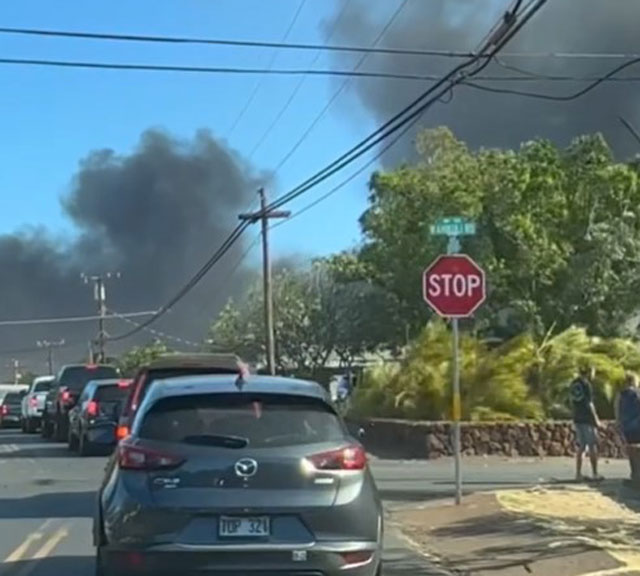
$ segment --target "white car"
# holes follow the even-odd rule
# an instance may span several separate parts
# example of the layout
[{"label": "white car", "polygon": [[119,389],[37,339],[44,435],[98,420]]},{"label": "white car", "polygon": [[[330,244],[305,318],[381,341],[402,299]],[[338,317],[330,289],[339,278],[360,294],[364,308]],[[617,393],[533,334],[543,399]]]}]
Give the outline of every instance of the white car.
[{"label": "white car", "polygon": [[40,425],[43,411],[47,394],[54,380],[54,376],[42,376],[35,378],[28,392],[22,400],[22,416],[21,421],[22,431],[26,433],[32,433],[36,431]]}]

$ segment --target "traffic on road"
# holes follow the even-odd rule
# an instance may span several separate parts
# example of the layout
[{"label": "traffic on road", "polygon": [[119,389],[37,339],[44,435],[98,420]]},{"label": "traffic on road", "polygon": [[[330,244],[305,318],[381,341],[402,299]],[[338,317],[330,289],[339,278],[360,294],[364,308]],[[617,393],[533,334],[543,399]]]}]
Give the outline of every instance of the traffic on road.
[{"label": "traffic on road", "polygon": [[[194,573],[231,574],[287,574],[377,576],[382,575],[385,531],[382,501],[360,439],[352,437],[325,388],[316,382],[251,374],[236,355],[169,354],[145,366],[131,379],[123,379],[111,365],[65,365],[55,377],[37,377],[27,391],[5,393],[0,412],[2,426],[13,426],[0,440],[0,464],[5,481],[0,516],[0,540],[15,546],[5,552],[4,564],[50,576],[71,568],[75,574],[117,575]],[[19,543],[8,532],[7,514],[14,517],[28,533]]]}]

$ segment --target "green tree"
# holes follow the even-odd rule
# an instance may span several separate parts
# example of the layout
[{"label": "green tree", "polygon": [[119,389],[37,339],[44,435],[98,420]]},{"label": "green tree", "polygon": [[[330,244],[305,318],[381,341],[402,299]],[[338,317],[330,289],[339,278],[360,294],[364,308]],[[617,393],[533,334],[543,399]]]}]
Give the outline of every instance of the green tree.
[{"label": "green tree", "polygon": [[[368,352],[376,351],[382,342],[389,339],[394,324],[389,322],[393,301],[367,277],[350,268],[350,263],[359,267],[357,258],[341,255],[327,260],[318,260],[308,269],[282,270],[273,276],[274,327],[276,343],[276,366],[280,372],[311,372],[326,365],[329,360],[335,357],[346,367]],[[263,295],[261,282],[255,282],[237,303],[231,299],[211,326],[209,340],[214,347],[235,351],[248,361],[263,363],[265,358]]]},{"label": "green tree", "polygon": [[117,364],[123,376],[128,377],[133,377],[139,368],[147,364],[160,356],[171,352],[167,345],[161,341],[157,339],[147,345],[134,347],[120,357]]},{"label": "green tree", "polygon": [[506,338],[528,330],[541,337],[552,325],[561,331],[574,324],[585,325],[590,333],[609,335],[624,333],[625,322],[637,307],[635,295],[640,284],[640,188],[637,171],[631,166],[615,162],[604,140],[598,135],[579,138],[564,150],[542,140],[525,143],[519,151],[481,150],[474,153],[444,128],[423,132],[417,145],[422,159],[416,166],[406,166],[372,176],[370,205],[360,220],[365,240],[359,258],[376,283],[397,297],[399,315],[416,335],[430,315],[419,290],[423,268],[445,249],[445,239],[429,237],[430,225],[442,216],[463,215],[478,222],[478,235],[463,241],[463,250],[478,259],[488,273],[489,301],[478,314],[473,328],[484,333]]},{"label": "green tree", "polygon": [[[489,347],[486,341],[466,333],[461,340],[461,382],[463,418],[472,420],[487,419],[570,418],[571,410],[568,389],[580,366],[587,363],[595,368],[594,399],[598,413],[603,418],[613,418],[613,399],[623,382],[625,370],[640,371],[640,350],[634,341],[618,338],[604,338],[589,336],[584,328],[571,327],[560,333],[547,335],[540,339],[525,333],[510,339],[496,347]],[[408,354],[400,364],[378,367],[366,372],[354,400],[354,410],[361,415],[433,420],[449,419],[451,404],[451,336],[444,323],[437,320],[428,326],[410,348]]]},{"label": "green tree", "polygon": [[[283,269],[273,276],[273,299],[276,366],[279,372],[306,370],[323,365],[331,352],[324,340],[325,330],[319,321],[323,294],[321,280],[308,270],[295,270]],[[265,363],[265,332],[262,281],[257,281],[240,299],[237,304],[230,300],[215,321],[210,330],[210,342],[213,347],[234,351],[246,360],[259,363]]]},{"label": "green tree", "polygon": [[[413,343],[401,364],[381,371],[377,368],[377,375],[372,378],[366,375],[357,392],[354,401],[355,413],[429,420],[450,420],[452,403],[452,368],[451,335],[444,322],[437,321],[428,325]],[[516,339],[490,351],[486,344],[470,335],[463,335],[460,342],[462,413],[464,419],[538,418],[542,416],[542,409],[539,401],[531,392],[527,380],[528,369],[533,358],[533,349],[526,339]]]}]

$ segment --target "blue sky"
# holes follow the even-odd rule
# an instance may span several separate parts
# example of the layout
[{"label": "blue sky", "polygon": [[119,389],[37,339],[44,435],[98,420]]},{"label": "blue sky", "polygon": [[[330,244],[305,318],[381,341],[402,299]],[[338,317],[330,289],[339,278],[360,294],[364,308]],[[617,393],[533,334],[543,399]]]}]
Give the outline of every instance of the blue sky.
[{"label": "blue sky", "polygon": [[[230,128],[260,76],[204,75],[118,71],[97,71],[0,65],[0,109],[3,117],[0,138],[0,155],[4,160],[0,176],[1,199],[0,232],[11,232],[22,227],[43,225],[53,232],[72,232],[63,216],[58,198],[65,193],[81,159],[92,149],[109,147],[122,154],[131,151],[144,129],[159,126],[178,136],[191,137],[198,128],[208,128],[217,136],[226,139],[241,154],[247,156],[297,84],[298,77],[266,77],[255,101],[231,135]],[[75,0],[21,0],[0,6],[3,26],[141,34],[280,40],[295,13],[299,0],[117,0],[94,2]],[[268,50],[128,43],[0,35],[0,49],[6,58],[39,58],[141,63],[267,67],[272,53]],[[357,219],[366,205],[367,171],[338,194],[273,232],[274,253],[327,253],[352,244],[360,238]],[[360,105],[348,89],[278,175],[273,195],[283,193],[348,148],[375,127],[366,114],[348,111]],[[276,130],[252,158],[259,169],[273,169],[309,125],[336,88],[338,81],[322,77],[308,78]],[[288,41],[323,42],[318,24],[336,9],[333,0],[307,0]],[[313,52],[279,53],[274,65],[282,67],[308,67],[317,54]],[[349,174],[348,170],[291,205],[293,212],[323,194]],[[331,65],[324,54],[314,65],[319,68]]]}]

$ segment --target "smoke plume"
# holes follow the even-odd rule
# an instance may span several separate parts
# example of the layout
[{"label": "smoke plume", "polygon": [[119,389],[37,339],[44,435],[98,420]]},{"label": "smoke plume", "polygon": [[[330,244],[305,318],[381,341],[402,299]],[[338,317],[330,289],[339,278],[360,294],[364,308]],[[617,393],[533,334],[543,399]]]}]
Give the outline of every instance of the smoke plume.
[{"label": "smoke plume", "polygon": [[[430,109],[421,120],[421,127],[446,125],[473,147],[517,147],[521,142],[538,137],[550,139],[562,145],[578,134],[602,132],[616,153],[623,159],[640,151],[640,145],[620,123],[618,116],[622,116],[640,128],[640,101],[637,96],[638,82],[619,81],[602,84],[586,96],[569,102],[546,101],[516,96],[481,92],[465,86],[455,87],[450,103],[440,102]],[[504,49],[504,53],[525,52],[638,53],[637,27],[640,20],[640,3],[636,0],[617,0],[613,2],[598,0],[551,0]],[[475,49],[493,24],[510,4],[507,0],[409,0],[379,44],[386,47],[466,51]],[[334,43],[371,44],[400,2],[382,3],[384,10],[377,14],[366,0],[350,0],[347,9],[324,25],[325,36]],[[380,124],[386,121],[427,88],[430,83],[400,80],[354,79],[352,92]],[[505,55],[502,61],[539,75],[582,77],[603,76],[625,59],[597,58],[510,57]],[[462,61],[454,58],[370,54],[360,70],[442,75]],[[586,86],[586,82],[535,79],[530,81],[483,81],[482,85],[558,95],[570,94]],[[412,137],[408,135],[384,161],[389,164],[413,156]],[[492,63],[482,74],[486,76],[524,75]],[[335,58],[336,68],[352,67],[359,56],[339,53]],[[640,77],[640,64],[620,74],[620,77]],[[345,110],[352,117],[353,100]]]},{"label": "smoke plume", "polygon": [[[198,132],[192,140],[182,141],[154,129],[143,134],[136,149],[130,155],[120,155],[112,150],[93,151],[81,162],[68,193],[62,200],[63,209],[78,233],[72,238],[60,240],[51,236],[44,229],[34,229],[0,237],[0,318],[39,318],[95,314],[97,310],[92,287],[82,281],[81,274],[120,272],[120,277],[107,281],[107,307],[120,312],[156,309],[167,301],[194,274],[226,237],[237,221],[237,215],[251,204],[262,176],[254,174],[236,154],[204,132]],[[200,341],[217,310],[246,277],[246,268],[230,274],[244,250],[240,241],[203,282],[154,328]],[[65,338],[69,346],[59,351],[59,359],[78,361],[86,356],[89,339],[96,336],[97,322],[17,327],[0,326],[0,351],[5,375],[10,372],[6,365],[12,356],[26,363],[29,368],[42,372],[45,353],[27,354],[37,340]],[[152,339],[154,335],[144,332],[140,337],[108,346],[110,354],[136,343]],[[110,334],[123,333],[133,326],[120,320],[110,320],[106,328]]]}]

